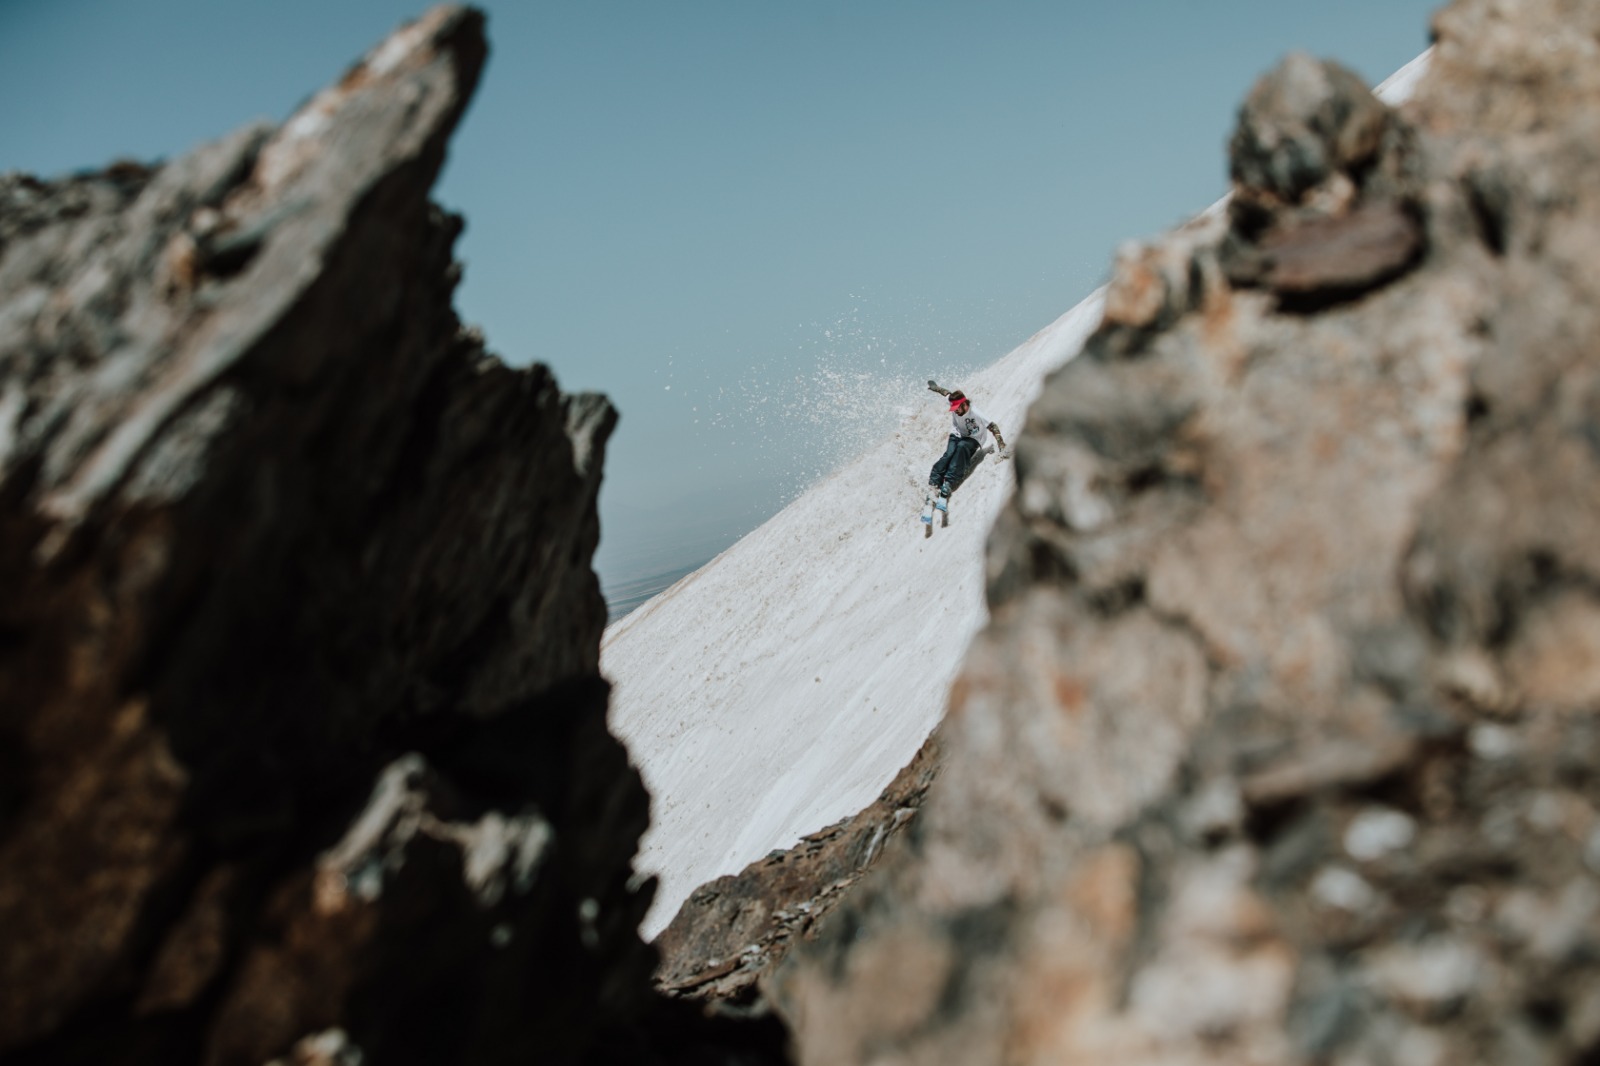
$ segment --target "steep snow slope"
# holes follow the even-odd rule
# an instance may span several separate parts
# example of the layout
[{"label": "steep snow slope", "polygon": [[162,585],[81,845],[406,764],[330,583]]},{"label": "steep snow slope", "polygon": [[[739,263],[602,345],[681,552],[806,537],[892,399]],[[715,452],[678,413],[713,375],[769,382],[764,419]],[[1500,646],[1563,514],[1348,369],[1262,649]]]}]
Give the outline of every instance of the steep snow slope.
[{"label": "steep snow slope", "polygon": [[[943,450],[950,419],[940,396],[921,390],[905,400],[919,406],[884,442],[828,477],[735,546],[607,629],[602,646],[602,670],[614,683],[609,725],[629,748],[653,797],[652,821],[634,865],[661,878],[658,893],[641,931],[653,938],[694,888],[865,807],[912,757],[943,714],[948,687],[973,635],[986,620],[982,574],[984,538],[1013,485],[1011,465],[989,455],[953,498],[951,523],[926,540],[919,515],[928,469]],[[943,386],[963,388],[1013,443],[1045,374],[1075,355],[1102,315],[1102,288],[986,370]],[[1406,97],[1427,63],[1425,52],[1376,90],[1391,103]]]},{"label": "steep snow slope", "polygon": [[[706,566],[609,628],[602,646],[602,669],[615,685],[609,722],[634,755],[653,797],[653,821],[635,865],[662,878],[644,933],[656,934],[694,887],[866,806],[917,749],[942,715],[947,688],[972,636],[984,621],[982,562],[984,538],[1013,484],[1010,463],[988,455],[953,498],[950,524],[926,539],[919,514],[929,468],[942,452],[951,421],[942,398],[925,390],[906,398],[919,406],[883,443],[817,484],[790,506]],[[993,366],[950,387],[961,386],[1012,441],[1045,374],[1075,353],[1100,317],[1102,293],[1097,292]]]}]

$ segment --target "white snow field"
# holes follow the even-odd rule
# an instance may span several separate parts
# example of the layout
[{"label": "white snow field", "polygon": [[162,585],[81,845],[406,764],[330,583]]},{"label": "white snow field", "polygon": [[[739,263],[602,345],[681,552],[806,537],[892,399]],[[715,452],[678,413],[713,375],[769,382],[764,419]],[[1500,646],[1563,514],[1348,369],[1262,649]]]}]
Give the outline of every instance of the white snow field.
[{"label": "white snow field", "polygon": [[[640,931],[653,939],[694,889],[866,807],[913,756],[942,716],[950,684],[974,634],[986,621],[982,555],[988,531],[1014,484],[1011,463],[988,454],[952,499],[950,524],[925,538],[920,513],[929,468],[943,451],[951,420],[942,397],[925,390],[904,398],[912,409],[888,439],[817,483],[792,504],[716,558],[607,629],[601,648],[601,670],[613,683],[609,727],[624,742],[652,795],[652,819],[634,868],[659,877],[659,889]],[[1074,356],[1102,316],[1103,287],[990,367],[964,379],[939,382],[965,391],[1012,445],[1046,374]],[[1426,52],[1375,90],[1392,104],[1407,97],[1426,66]]]},{"label": "white snow field", "polygon": [[[952,498],[950,523],[927,538],[920,514],[929,469],[944,450],[951,419],[944,399],[926,389],[905,399],[918,407],[884,442],[826,478],[710,563],[608,628],[601,647],[602,672],[614,683],[609,720],[613,732],[626,743],[652,795],[652,822],[634,864],[662,882],[642,931],[653,938],[693,889],[866,806],[914,755],[943,713],[946,692],[973,634],[986,620],[982,573],[984,537],[1013,485],[1011,463],[989,454]],[[1046,372],[1075,353],[1101,316],[1099,291],[997,364],[967,380],[940,383],[963,388],[1011,444]]]}]

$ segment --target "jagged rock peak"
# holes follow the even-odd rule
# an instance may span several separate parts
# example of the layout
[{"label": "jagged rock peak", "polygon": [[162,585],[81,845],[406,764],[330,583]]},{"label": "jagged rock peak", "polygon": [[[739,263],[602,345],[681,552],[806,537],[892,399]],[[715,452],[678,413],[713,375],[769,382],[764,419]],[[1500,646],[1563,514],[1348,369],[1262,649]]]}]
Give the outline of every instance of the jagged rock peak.
[{"label": "jagged rock peak", "polygon": [[602,396],[563,396],[547,368],[508,369],[452,311],[459,224],[428,197],[487,53],[480,13],[446,6],[404,27],[279,127],[250,127],[160,166],[129,164],[58,180],[0,178],[0,586],[0,1054],[9,1061],[127,1063],[668,1061],[686,1033],[714,1050],[719,1038],[650,994],[651,954],[635,933],[648,897],[629,886],[631,856],[648,817],[647,798],[620,745],[607,734],[597,650],[606,612],[590,562],[598,537],[596,495],[614,412]]}]

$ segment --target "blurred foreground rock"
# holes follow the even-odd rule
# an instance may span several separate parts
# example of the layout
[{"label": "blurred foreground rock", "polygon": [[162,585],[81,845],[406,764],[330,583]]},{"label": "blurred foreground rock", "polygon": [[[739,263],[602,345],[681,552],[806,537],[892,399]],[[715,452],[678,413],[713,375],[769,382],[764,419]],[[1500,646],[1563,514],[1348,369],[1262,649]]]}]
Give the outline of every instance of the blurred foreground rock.
[{"label": "blurred foreground rock", "polygon": [[602,397],[561,395],[545,367],[509,370],[452,313],[454,219],[427,199],[486,55],[481,15],[445,7],[402,29],[279,128],[250,129],[158,167],[127,164],[58,181],[0,177],[0,637],[0,1057],[15,1063],[767,1062],[782,1055],[776,1024],[713,1027],[649,990],[654,957],[635,934],[648,897],[628,887],[630,859],[648,816],[644,788],[603,725],[607,693],[596,666],[605,610],[591,566],[603,448],[616,416]]},{"label": "blurred foreground rock", "polygon": [[1412,104],[1390,112],[1338,68],[1294,57],[1251,93],[1232,145],[1235,197],[1228,213],[1119,259],[1103,325],[1080,357],[1049,380],[1018,443],[1018,490],[989,544],[991,625],[975,644],[950,700],[944,765],[922,811],[857,888],[780,967],[769,986],[808,1063],[1516,1064],[1594,1062],[1600,1055],[1600,190],[1600,7],[1577,0],[1460,0],[1437,17],[1433,66]]}]

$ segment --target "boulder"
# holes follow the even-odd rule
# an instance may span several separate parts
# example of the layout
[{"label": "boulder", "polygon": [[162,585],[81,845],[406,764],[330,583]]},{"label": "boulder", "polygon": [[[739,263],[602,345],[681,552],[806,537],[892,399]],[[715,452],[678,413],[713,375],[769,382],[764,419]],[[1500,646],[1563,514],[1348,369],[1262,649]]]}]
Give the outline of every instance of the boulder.
[{"label": "boulder", "polygon": [[1230,169],[1235,186],[1250,198],[1286,204],[1301,203],[1315,190],[1337,180],[1352,181],[1377,157],[1389,122],[1390,110],[1372,95],[1358,75],[1337,63],[1320,61],[1301,51],[1288,55],[1278,67],[1257,82],[1241,108],[1230,144]]},{"label": "boulder", "polygon": [[[1269,83],[1313,88],[1311,117],[1275,143],[1252,124],[1234,139],[1234,175],[1261,194],[1206,238],[1177,233],[1174,248],[1125,259],[1180,295],[1131,300],[1045,386],[1016,444],[1018,488],[991,537],[987,564],[990,619],[956,680],[943,730],[944,764],[919,816],[768,982],[805,1063],[1584,1063],[1600,1052],[1600,564],[1600,195],[1593,180],[1600,109],[1599,10],[1579,0],[1458,0],[1437,17],[1434,63],[1412,103],[1395,113],[1326,103],[1343,90],[1293,58]],[[1295,287],[1270,271],[1327,279],[1337,299],[1284,299]],[[1279,256],[1244,278],[1227,268],[1230,243]],[[1309,198],[1342,172],[1352,189],[1332,208]],[[1367,255],[1370,269],[1316,272]]]}]

